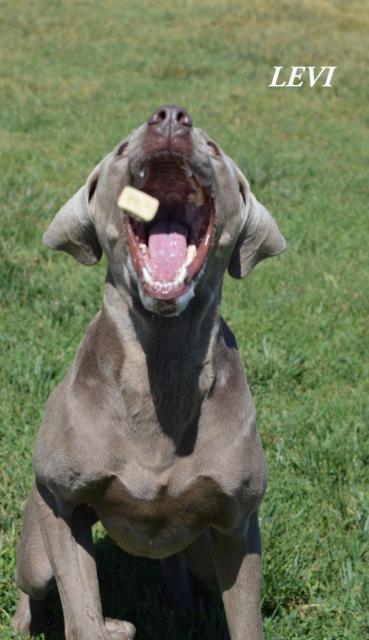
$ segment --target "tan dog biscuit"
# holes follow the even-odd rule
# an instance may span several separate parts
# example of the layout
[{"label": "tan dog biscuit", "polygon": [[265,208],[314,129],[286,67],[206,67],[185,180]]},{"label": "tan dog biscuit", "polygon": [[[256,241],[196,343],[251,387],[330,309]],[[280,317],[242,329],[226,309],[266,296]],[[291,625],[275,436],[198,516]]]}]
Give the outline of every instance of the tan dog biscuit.
[{"label": "tan dog biscuit", "polygon": [[126,186],[122,191],[117,202],[118,206],[135,219],[144,222],[150,222],[155,216],[159,207],[159,200],[145,193],[130,186]]}]

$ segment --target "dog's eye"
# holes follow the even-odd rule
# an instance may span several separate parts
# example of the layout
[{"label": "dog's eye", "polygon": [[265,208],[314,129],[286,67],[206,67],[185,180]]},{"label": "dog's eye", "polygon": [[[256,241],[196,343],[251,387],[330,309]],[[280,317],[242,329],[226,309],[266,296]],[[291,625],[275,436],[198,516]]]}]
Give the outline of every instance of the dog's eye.
[{"label": "dog's eye", "polygon": [[95,178],[90,184],[88,190],[88,202],[90,202],[96,190],[98,179],[99,178]]},{"label": "dog's eye", "polygon": [[128,146],[128,141],[122,143],[118,149],[117,153],[116,154],[117,157],[122,155],[125,150]]},{"label": "dog's eye", "polygon": [[217,145],[213,142],[209,140],[208,142],[207,140],[207,145],[211,148],[216,156],[220,156],[220,151]]},{"label": "dog's eye", "polygon": [[239,190],[241,195],[243,199],[245,204],[246,204],[246,196],[244,187],[239,181]]}]

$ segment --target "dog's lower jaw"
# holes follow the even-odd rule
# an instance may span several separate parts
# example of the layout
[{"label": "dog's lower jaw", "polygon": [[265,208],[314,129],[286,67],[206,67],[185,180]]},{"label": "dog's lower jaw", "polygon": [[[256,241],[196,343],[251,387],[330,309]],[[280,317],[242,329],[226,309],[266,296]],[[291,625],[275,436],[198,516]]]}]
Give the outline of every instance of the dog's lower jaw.
[{"label": "dog's lower jaw", "polygon": [[177,317],[185,310],[188,304],[195,294],[194,290],[196,285],[192,281],[190,287],[180,296],[174,300],[156,300],[146,295],[145,294],[140,283],[138,285],[140,299],[144,307],[151,312],[168,317]]},{"label": "dog's lower jaw", "polygon": [[195,289],[197,281],[201,277],[202,271],[191,282],[189,286],[184,293],[177,298],[172,300],[165,300],[155,299],[145,294],[141,283],[133,266],[131,257],[129,254],[127,265],[129,273],[131,277],[138,289],[140,300],[145,309],[158,315],[169,317],[175,317],[180,315],[186,308],[191,300],[195,295]]}]

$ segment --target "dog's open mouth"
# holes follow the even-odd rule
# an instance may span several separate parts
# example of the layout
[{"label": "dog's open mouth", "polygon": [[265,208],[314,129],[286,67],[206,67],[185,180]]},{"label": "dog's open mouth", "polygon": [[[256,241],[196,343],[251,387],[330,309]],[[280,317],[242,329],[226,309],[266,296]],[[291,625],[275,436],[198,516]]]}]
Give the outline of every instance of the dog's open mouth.
[{"label": "dog's open mouth", "polygon": [[141,168],[138,175],[133,177],[133,186],[156,198],[160,201],[159,209],[154,219],[149,223],[139,222],[125,215],[125,226],[128,245],[133,266],[145,295],[158,300],[175,300],[186,292],[204,267],[211,243],[214,223],[214,205],[213,198],[200,183],[190,166],[182,157],[171,154],[163,154],[149,159]]}]

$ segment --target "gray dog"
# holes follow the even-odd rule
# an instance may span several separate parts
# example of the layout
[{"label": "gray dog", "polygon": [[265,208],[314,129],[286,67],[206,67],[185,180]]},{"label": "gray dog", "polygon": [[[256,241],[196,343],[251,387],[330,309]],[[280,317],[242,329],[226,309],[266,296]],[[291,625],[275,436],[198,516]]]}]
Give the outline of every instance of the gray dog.
[{"label": "gray dog", "polygon": [[[36,480],[24,509],[22,534],[17,549],[16,582],[22,591],[12,625],[20,632],[34,628],[43,612],[43,599],[55,580],[62,602],[67,640],[129,640],[136,634],[130,622],[103,618],[90,527],[99,519],[112,538],[129,554],[161,559],[164,567],[177,568],[183,583],[186,567],[209,586],[217,586],[222,593],[231,640],[261,640],[263,636],[260,608],[261,555],[257,510],[265,489],[266,470],[255,418],[255,411],[233,334],[219,313],[223,278],[226,268],[234,278],[243,278],[261,259],[281,253],[286,245],[272,217],[251,192],[247,180],[228,156],[204,132],[194,127],[186,110],[167,104],[155,111],[146,123],[131,133],[92,171],[85,185],[60,209],[43,238],[49,248],[66,251],[85,264],[96,264],[104,251],[109,261],[103,306],[90,324],[69,373],[50,395],[32,456]],[[118,196],[128,184],[159,199],[160,207],[152,222],[136,221],[117,207]]]}]

